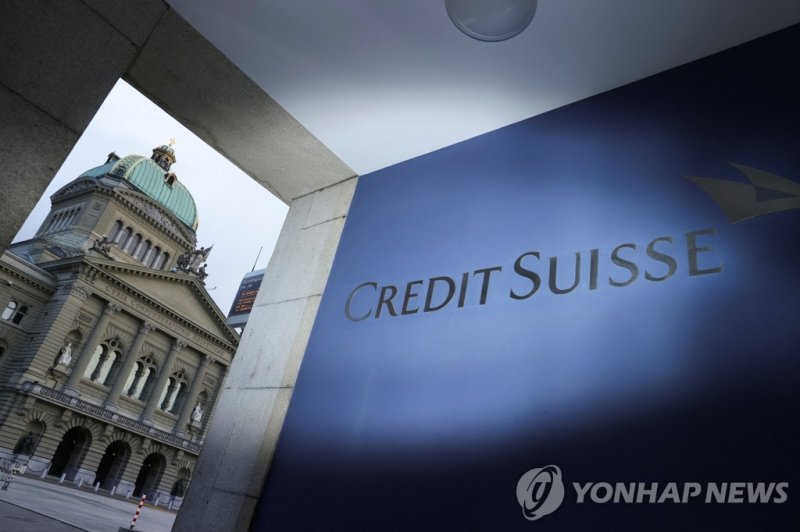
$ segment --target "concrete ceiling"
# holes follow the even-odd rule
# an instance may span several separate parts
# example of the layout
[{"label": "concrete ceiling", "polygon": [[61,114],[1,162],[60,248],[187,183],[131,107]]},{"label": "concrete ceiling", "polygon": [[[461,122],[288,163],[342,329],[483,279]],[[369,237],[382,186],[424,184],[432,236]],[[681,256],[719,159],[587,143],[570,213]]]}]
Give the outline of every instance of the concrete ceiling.
[{"label": "concrete ceiling", "polygon": [[455,28],[445,12],[444,0],[227,0],[168,0],[173,8],[358,174],[365,174],[705,56],[800,22],[800,0],[540,0],[536,16],[528,29],[508,42],[490,43],[470,39]]}]

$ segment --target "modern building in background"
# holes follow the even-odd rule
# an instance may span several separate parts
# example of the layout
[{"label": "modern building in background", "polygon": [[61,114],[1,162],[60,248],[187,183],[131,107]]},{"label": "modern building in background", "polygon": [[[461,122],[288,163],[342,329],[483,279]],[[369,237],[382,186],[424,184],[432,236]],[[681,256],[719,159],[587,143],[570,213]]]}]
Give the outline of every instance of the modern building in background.
[{"label": "modern building in background", "polygon": [[266,271],[266,269],[261,269],[246,273],[243,277],[236,295],[230,309],[227,320],[228,325],[235,327],[244,327],[247,322]]},{"label": "modern building in background", "polygon": [[183,495],[192,474],[216,400],[240,338],[204,288],[205,262],[211,249],[196,249],[197,210],[193,198],[171,169],[177,158],[171,145],[155,147],[151,157],[109,155],[105,163],[84,173],[52,195],[52,209],[32,239],[12,244],[0,260],[0,456],[26,463],[28,472],[97,486],[102,490],[147,495],[149,500]]}]

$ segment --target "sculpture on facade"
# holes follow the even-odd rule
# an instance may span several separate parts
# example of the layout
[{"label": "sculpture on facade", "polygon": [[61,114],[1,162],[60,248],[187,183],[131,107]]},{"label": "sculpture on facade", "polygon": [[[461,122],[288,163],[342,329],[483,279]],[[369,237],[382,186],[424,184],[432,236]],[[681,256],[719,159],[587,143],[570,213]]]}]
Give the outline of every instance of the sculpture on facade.
[{"label": "sculpture on facade", "polygon": [[72,345],[71,347],[71,342],[67,342],[62,348],[59,355],[58,364],[61,364],[65,366],[69,366],[72,360],[71,355]]},{"label": "sculpture on facade", "polygon": [[112,246],[116,244],[116,243],[109,241],[106,235],[103,235],[102,239],[95,239],[93,245],[91,249],[98,252],[107,258],[108,258],[113,260],[109,253]]},{"label": "sculpture on facade", "polygon": [[202,281],[209,275],[205,271],[207,259],[214,245],[207,248],[202,247],[191,252],[184,253],[177,258],[177,264],[173,271],[187,273],[195,275]]},{"label": "sculpture on facade", "polygon": [[198,273],[198,277],[200,281],[204,283],[205,279],[209,276],[206,272],[207,263],[206,265],[205,263],[199,268]]},{"label": "sculpture on facade", "polygon": [[191,417],[193,422],[201,423],[202,419],[203,411],[201,403],[198,402],[195,406],[192,412]]}]

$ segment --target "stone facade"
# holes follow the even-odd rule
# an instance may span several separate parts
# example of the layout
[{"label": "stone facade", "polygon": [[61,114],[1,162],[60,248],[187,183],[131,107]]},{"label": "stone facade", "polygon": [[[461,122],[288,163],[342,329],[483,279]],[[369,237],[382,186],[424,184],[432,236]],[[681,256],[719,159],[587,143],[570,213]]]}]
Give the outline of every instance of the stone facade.
[{"label": "stone facade", "polygon": [[163,199],[175,186],[176,177],[163,158],[172,148],[163,146],[142,163],[160,168],[165,182],[140,187],[134,177],[114,170],[118,157],[112,153],[104,166],[88,171],[52,196],[52,210],[33,239],[13,244],[0,258],[0,454],[27,464],[27,474],[47,475],[121,494],[146,494],[149,501],[182,495],[188,484],[219,394],[239,340],[203,286],[204,271],[179,266],[189,258],[208,257],[195,251],[195,228],[184,196],[182,211]]}]

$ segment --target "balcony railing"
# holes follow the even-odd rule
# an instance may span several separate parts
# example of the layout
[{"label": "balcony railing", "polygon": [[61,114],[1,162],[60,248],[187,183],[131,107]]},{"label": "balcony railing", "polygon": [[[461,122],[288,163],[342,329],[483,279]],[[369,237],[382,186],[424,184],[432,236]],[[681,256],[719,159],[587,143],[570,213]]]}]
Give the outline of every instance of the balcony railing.
[{"label": "balcony railing", "polygon": [[90,403],[62,392],[34,383],[27,382],[22,386],[22,391],[60,405],[66,406],[89,416],[107,421],[143,436],[153,439],[195,454],[200,452],[201,446],[197,443],[164,431]]}]

